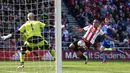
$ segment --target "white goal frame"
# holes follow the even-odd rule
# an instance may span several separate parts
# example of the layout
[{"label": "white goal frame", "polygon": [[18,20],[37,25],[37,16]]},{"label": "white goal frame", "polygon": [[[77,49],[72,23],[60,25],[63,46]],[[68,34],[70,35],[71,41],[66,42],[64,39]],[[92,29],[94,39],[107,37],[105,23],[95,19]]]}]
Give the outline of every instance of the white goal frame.
[{"label": "white goal frame", "polygon": [[62,46],[61,43],[62,45],[61,38],[62,36],[61,35],[62,31],[61,33],[61,24],[62,26],[61,21],[61,0],[55,0],[55,44],[56,58],[56,66],[55,64],[56,68],[56,73],[62,73]]}]

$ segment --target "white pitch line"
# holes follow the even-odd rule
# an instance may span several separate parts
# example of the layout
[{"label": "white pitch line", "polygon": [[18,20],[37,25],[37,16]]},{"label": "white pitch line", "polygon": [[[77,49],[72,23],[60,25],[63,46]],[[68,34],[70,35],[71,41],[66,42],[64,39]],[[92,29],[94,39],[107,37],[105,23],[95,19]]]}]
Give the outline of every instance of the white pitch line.
[{"label": "white pitch line", "polygon": [[[17,71],[10,71],[0,70],[0,71],[4,72],[13,73]],[[31,73],[29,72],[18,72],[21,73]]]},{"label": "white pitch line", "polygon": [[15,71],[10,71],[0,70],[0,71],[5,72],[17,72]]}]

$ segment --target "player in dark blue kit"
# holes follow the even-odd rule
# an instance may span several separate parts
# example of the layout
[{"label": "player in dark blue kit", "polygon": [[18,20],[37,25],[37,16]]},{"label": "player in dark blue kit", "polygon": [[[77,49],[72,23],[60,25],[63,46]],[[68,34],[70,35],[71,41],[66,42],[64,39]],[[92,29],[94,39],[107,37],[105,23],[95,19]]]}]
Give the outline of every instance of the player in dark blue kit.
[{"label": "player in dark blue kit", "polygon": [[[129,56],[130,55],[126,52],[124,52],[118,48],[117,48],[113,46],[113,42],[110,40],[106,38],[103,38],[105,39],[101,42],[100,53],[100,57],[103,61],[103,63],[106,63],[107,62],[106,57],[104,51],[104,50],[115,51],[120,53],[126,56],[127,59]],[[114,33],[115,35],[117,31],[114,27],[114,25],[110,23],[110,19],[106,17],[105,20],[105,25],[103,25],[102,29],[109,37],[114,38],[113,35]]]}]

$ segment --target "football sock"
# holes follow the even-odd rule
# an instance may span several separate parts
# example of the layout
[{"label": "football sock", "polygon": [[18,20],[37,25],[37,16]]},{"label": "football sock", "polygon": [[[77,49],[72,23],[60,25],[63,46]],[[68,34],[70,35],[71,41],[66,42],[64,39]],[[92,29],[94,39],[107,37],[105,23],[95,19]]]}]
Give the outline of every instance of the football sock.
[{"label": "football sock", "polygon": [[106,58],[104,51],[100,52],[100,59],[104,60],[102,61],[105,62],[107,61]]},{"label": "football sock", "polygon": [[85,60],[86,60],[86,57],[82,55],[78,58]]},{"label": "football sock", "polygon": [[24,63],[24,59],[25,53],[23,54],[24,53],[20,53],[20,62],[23,63]]},{"label": "football sock", "polygon": [[24,65],[24,62],[21,62],[20,66]]},{"label": "football sock", "polygon": [[55,57],[55,50],[52,48],[50,51],[51,54],[54,59]]}]

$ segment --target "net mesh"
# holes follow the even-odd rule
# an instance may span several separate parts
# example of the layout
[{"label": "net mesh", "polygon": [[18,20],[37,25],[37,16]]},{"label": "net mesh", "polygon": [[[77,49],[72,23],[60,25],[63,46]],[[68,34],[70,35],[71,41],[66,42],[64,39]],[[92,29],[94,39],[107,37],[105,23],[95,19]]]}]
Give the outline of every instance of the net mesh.
[{"label": "net mesh", "polygon": [[[42,30],[41,31],[44,36],[44,37],[50,44],[53,49],[54,45],[54,27],[53,29],[54,23],[54,0],[0,0],[0,36],[6,35],[15,31],[19,29],[21,25],[25,23],[27,20],[27,15],[29,12],[33,12],[35,15],[35,20],[38,20],[45,23],[47,27]],[[23,46],[23,39],[15,37],[13,37],[9,39],[4,41],[2,40],[0,40],[0,73],[44,73],[54,73],[55,71],[55,65],[54,61],[51,61],[55,59],[54,58],[50,52],[50,51],[44,49],[45,47],[37,50],[33,49],[29,57],[27,54],[25,57],[25,68],[21,69],[16,68],[20,65],[19,58],[20,60],[19,56],[21,51],[20,52],[20,47]]]}]

